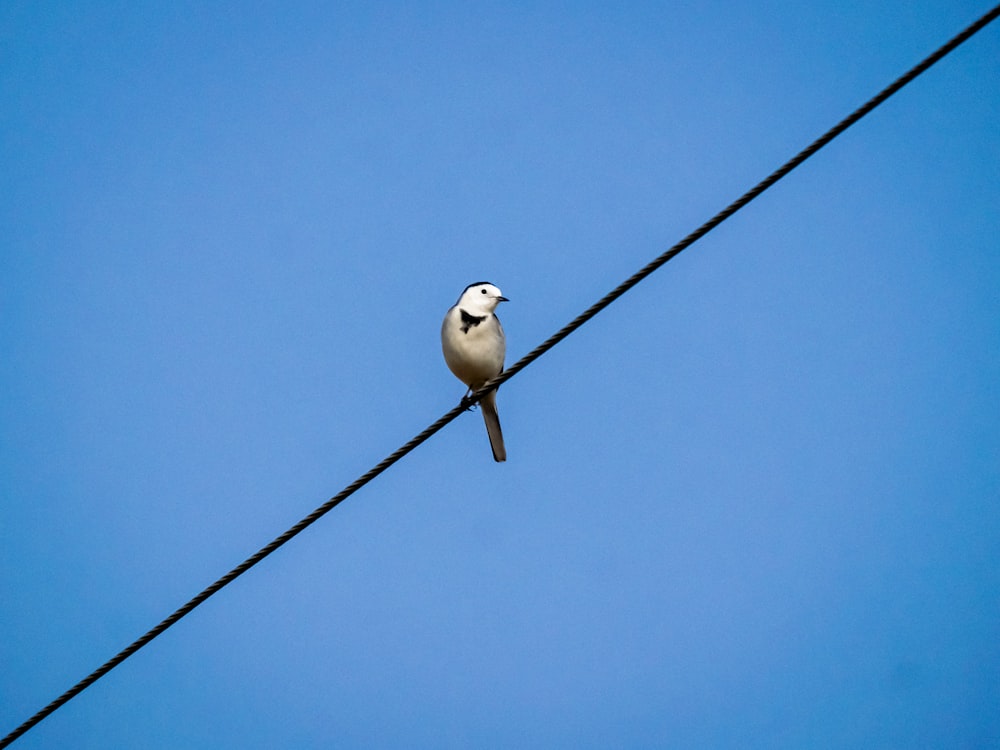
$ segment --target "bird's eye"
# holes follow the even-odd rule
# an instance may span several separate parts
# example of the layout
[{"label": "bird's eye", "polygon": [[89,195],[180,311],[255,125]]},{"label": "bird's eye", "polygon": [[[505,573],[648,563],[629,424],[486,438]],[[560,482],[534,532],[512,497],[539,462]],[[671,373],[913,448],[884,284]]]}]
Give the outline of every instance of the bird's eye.
[{"label": "bird's eye", "polygon": [[481,293],[485,295],[486,293],[487,295],[487,291],[485,288],[481,290]]}]

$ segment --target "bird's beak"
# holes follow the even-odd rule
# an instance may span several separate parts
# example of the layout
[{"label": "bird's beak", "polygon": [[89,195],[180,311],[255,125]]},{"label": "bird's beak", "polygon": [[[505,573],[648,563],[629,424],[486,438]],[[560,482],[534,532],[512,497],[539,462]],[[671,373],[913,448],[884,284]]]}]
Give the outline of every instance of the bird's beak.
[{"label": "bird's beak", "polygon": [[503,296],[500,296],[497,298],[498,302],[503,302],[510,301],[509,299]]}]

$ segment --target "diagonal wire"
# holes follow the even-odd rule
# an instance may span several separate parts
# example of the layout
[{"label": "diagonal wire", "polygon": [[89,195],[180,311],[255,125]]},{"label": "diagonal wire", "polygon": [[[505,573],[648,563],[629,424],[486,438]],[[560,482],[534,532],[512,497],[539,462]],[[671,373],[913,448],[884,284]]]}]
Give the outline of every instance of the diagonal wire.
[{"label": "diagonal wire", "polygon": [[275,551],[447,425],[489,392],[513,377],[677,255],[749,203],[910,82],[1000,16],[1000,4],[970,25],[853,112],[732,203],[634,274],[498,376],[467,397],[437,420],[311,513],[202,591],[168,617],[12,731],[0,741],[0,749],[4,748],[165,631],[213,595]]}]

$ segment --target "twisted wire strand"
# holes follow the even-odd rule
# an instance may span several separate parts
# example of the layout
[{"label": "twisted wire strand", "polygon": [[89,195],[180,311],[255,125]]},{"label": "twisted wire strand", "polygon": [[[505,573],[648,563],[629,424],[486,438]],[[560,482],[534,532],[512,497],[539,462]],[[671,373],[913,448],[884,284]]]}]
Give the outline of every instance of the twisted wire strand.
[{"label": "twisted wire strand", "polygon": [[997,5],[838,123],[732,203],[638,271],[502,373],[465,398],[457,405],[293,526],[199,593],[154,627],[20,725],[0,741],[0,750],[7,746],[161,634],[205,601],[293,538],[443,428],[487,394],[516,375],[681,252],[745,206],[914,79],[1000,16],[1000,5]]}]

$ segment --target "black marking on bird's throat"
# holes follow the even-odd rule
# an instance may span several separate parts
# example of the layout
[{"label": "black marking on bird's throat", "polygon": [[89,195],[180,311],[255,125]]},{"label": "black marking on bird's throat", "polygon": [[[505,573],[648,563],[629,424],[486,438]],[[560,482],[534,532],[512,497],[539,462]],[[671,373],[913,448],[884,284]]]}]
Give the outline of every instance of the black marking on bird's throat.
[{"label": "black marking on bird's throat", "polygon": [[468,333],[470,327],[477,326],[485,320],[487,316],[474,316],[470,314],[463,309],[460,308],[461,320],[462,322],[461,329],[463,333]]}]

